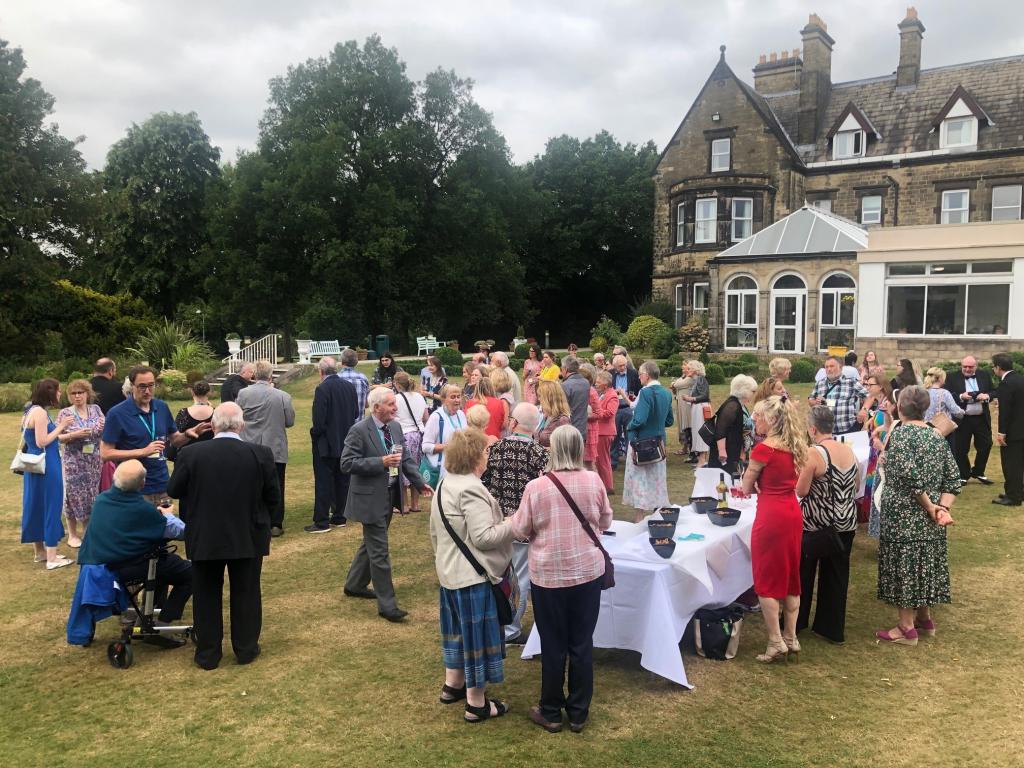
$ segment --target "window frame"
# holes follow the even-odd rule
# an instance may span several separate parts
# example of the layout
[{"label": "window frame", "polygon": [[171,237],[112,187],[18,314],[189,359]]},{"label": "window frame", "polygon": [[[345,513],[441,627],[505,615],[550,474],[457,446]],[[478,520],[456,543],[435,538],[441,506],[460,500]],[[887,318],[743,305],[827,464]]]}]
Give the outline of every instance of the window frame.
[{"label": "window frame", "polygon": [[[860,197],[860,222],[863,226],[872,224],[879,225],[883,223],[883,214],[884,196],[880,194],[867,194]],[[877,209],[871,211],[872,214],[877,214],[877,220],[869,220],[865,217],[868,212],[865,203],[869,200],[877,200],[878,204]]]},{"label": "window frame", "polygon": [[[856,336],[857,312],[857,280],[847,272],[839,270],[827,273],[822,279],[818,291],[818,323],[817,336],[818,352],[827,352],[827,345],[822,344],[822,333],[826,330],[849,330]],[[844,294],[853,294],[853,317],[851,323],[847,324],[839,322],[841,318],[840,305]],[[833,276],[840,276],[851,279],[853,286],[825,287],[825,282]],[[832,322],[826,324],[824,313],[825,308],[824,296],[833,295],[833,315]]]},{"label": "window frame", "polygon": [[[732,170],[731,141],[731,137],[717,137],[711,139],[709,149],[709,169],[710,173],[720,173]],[[720,152],[716,152],[716,145],[722,142],[726,142],[726,150],[724,153]],[[716,158],[720,158],[724,156],[726,160],[725,167],[716,167]]]},{"label": "window frame", "polygon": [[[754,199],[751,197],[732,197],[730,216],[730,238],[732,242],[738,242],[753,234]],[[738,237],[736,231],[736,226],[737,222],[748,222],[748,234]],[[748,217],[739,217],[736,215],[737,209],[737,203],[744,203],[748,205]]]},{"label": "window frame", "polygon": [[[759,296],[760,292],[756,277],[745,273],[740,273],[731,276],[726,284],[726,288],[723,294],[723,347],[727,350],[746,351],[760,349],[759,326],[760,317]],[[729,329],[753,331],[754,346],[728,346]],[[754,307],[754,323],[751,325],[743,322],[744,310],[748,301],[753,301]],[[736,296],[738,310],[736,323],[729,323],[729,298]],[[756,287],[738,289],[729,287],[740,278],[746,278],[752,281]]]},{"label": "window frame", "polygon": [[[808,291],[806,278],[802,274],[792,271],[785,271],[772,279],[769,291],[769,312],[768,347],[770,352],[776,354],[805,354],[806,350]],[[777,328],[776,309],[776,297],[792,298],[796,299],[797,319],[796,325],[792,326],[787,325],[782,327],[787,329],[792,328],[794,333],[795,348],[790,350],[776,347],[775,337]],[[784,277],[795,277],[801,281],[803,288],[778,288],[777,285]]]},{"label": "window frame", "polygon": [[[956,189],[941,190],[940,211],[940,224],[959,224],[970,223],[970,188],[958,188]],[[952,195],[961,193],[965,195],[964,206],[961,208],[951,208],[947,207],[947,198]],[[948,214],[952,212],[960,212],[963,212],[965,217],[964,221],[952,222],[948,220]]]},{"label": "window frame", "polygon": [[812,198],[807,200],[808,205],[820,211],[828,213],[832,213],[833,199],[832,197],[818,197],[816,198]]},{"label": "window frame", "polygon": [[[704,197],[695,199],[694,236],[694,244],[713,244],[718,242],[717,222],[718,218],[718,197]],[[708,222],[712,222],[711,233],[711,239],[702,239],[700,236],[702,222]],[[702,203],[710,203],[713,205],[713,215],[709,218],[701,218],[700,211]]]},{"label": "window frame", "polygon": [[[692,286],[692,302],[691,306],[692,314],[703,313],[706,315],[709,311],[710,303],[710,282],[695,282]],[[703,306],[698,306],[697,298],[698,294],[698,288],[703,288]]]},{"label": "window frame", "polygon": [[[839,131],[833,136],[832,159],[835,160],[850,159],[864,156],[865,152],[866,138],[866,132],[862,129],[856,129],[854,130]],[[847,136],[851,137],[851,145],[852,153],[848,154],[839,154],[838,138]]]},{"label": "window frame", "polygon": [[[1024,203],[1024,185],[1020,184],[1007,184],[1003,185],[993,185],[991,189],[990,221],[1005,221],[1020,220],[1022,217],[1022,203]],[[1001,205],[997,206],[995,200],[996,191],[1001,189],[1016,189],[1018,198],[1016,206]],[[1004,219],[996,219],[995,214],[996,210],[1004,210],[1016,208],[1016,218]]]},{"label": "window frame", "polygon": [[674,287],[675,309],[675,327],[678,328],[682,326],[685,312],[685,300],[686,292],[684,283],[677,283]]},{"label": "window frame", "polygon": [[[888,264],[883,284],[884,294],[883,336],[890,338],[986,338],[1004,340],[1011,338],[1011,309],[1014,299],[1013,260],[986,260],[1008,263],[1008,272],[973,272],[973,262],[968,262],[967,273],[937,273],[933,271],[933,266],[944,264],[939,262],[925,264],[925,274],[911,275],[890,275],[887,270],[894,264]],[[1007,286],[1007,300],[1004,330],[1003,334],[985,333],[968,333],[968,321],[970,314],[971,286]],[[962,333],[928,333],[929,287],[965,287]],[[909,288],[913,287],[924,288],[921,333],[898,333],[889,330],[889,294],[892,287]],[[920,263],[914,262],[914,267]]]},{"label": "window frame", "polygon": [[[948,149],[968,147],[973,147],[977,146],[978,136],[978,118],[973,115],[961,115],[954,117],[948,117],[942,120],[940,128],[940,148],[944,149]],[[968,121],[971,127],[968,142],[952,144],[949,141],[948,131],[950,123],[962,121]]]},{"label": "window frame", "polygon": [[676,204],[676,228],[675,247],[685,246],[685,227],[686,223],[685,218],[685,202],[680,202]]}]

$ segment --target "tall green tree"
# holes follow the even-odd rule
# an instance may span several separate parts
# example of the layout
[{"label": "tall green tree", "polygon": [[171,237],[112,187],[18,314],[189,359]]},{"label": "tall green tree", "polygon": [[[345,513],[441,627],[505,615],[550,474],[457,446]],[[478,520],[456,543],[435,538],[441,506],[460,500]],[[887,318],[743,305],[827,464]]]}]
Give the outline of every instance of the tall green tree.
[{"label": "tall green tree", "polygon": [[90,181],[75,142],[62,136],[57,125],[44,123],[53,110],[54,99],[37,80],[23,77],[27,65],[21,50],[0,39],[0,287],[0,357],[31,358],[42,345],[42,330],[31,315],[32,297],[51,287],[50,283],[79,260],[88,247],[85,221],[88,217]]},{"label": "tall green tree", "polygon": [[212,146],[196,114],[157,113],[141,125],[132,124],[125,137],[112,146],[102,175],[106,191],[105,221],[96,272],[102,287],[129,291],[165,317],[172,317],[178,304],[194,300],[200,292],[211,265],[208,250],[207,196],[220,177],[219,150]]}]

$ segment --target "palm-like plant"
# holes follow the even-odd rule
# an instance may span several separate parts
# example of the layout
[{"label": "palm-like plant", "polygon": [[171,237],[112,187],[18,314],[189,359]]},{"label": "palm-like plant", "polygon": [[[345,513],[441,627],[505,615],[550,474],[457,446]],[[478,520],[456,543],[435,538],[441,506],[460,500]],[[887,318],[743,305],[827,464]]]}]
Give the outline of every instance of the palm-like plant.
[{"label": "palm-like plant", "polygon": [[151,365],[161,368],[170,367],[182,370],[188,370],[201,367],[202,363],[212,357],[212,350],[202,341],[196,338],[184,325],[165,319],[150,330],[140,336],[135,346],[127,349],[128,353],[149,361]]}]

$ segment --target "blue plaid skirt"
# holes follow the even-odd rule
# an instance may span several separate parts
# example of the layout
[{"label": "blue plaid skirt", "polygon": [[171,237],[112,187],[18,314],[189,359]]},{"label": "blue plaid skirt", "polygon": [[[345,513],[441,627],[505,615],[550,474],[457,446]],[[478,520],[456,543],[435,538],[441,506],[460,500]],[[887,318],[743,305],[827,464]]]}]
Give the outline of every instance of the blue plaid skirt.
[{"label": "blue plaid skirt", "polygon": [[504,633],[498,621],[494,596],[487,582],[452,590],[440,586],[439,593],[441,642],[445,667],[449,669],[461,669],[465,671],[466,685],[471,688],[483,687],[489,683],[500,683],[504,680],[503,663],[505,656]]}]

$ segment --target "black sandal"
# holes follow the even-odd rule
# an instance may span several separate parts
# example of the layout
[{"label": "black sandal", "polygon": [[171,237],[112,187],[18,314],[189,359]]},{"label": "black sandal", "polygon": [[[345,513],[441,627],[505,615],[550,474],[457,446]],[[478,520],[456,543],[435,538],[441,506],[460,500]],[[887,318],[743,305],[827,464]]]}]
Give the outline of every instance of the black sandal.
[{"label": "black sandal", "polygon": [[[473,706],[467,703],[465,707],[465,713],[464,718],[465,722],[472,724],[481,723],[492,717],[500,717],[506,714],[509,710],[509,706],[503,702],[485,698],[484,706],[478,707]],[[493,703],[495,707],[495,714],[491,715],[490,706]],[[474,715],[472,719],[465,715]]]},{"label": "black sandal", "polygon": [[446,705],[453,704],[466,698],[466,687],[458,688],[454,688],[444,684],[439,698],[439,702]]}]

